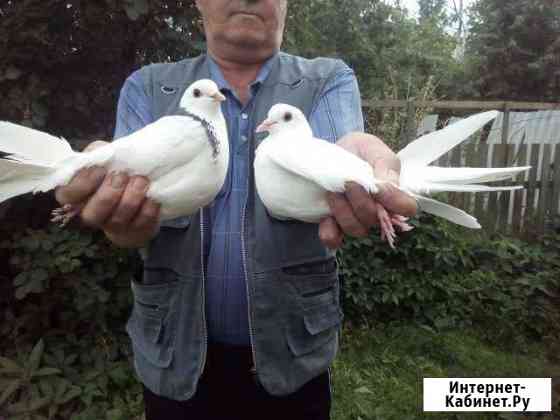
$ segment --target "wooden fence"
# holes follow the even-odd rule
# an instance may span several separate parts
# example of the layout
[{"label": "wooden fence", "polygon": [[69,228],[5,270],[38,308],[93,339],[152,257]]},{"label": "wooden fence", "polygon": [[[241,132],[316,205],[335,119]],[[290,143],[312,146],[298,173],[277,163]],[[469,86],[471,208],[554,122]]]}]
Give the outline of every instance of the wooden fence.
[{"label": "wooden fence", "polygon": [[[516,145],[510,144],[487,144],[479,142],[462,145],[441,158],[436,164],[440,166],[467,166],[480,167],[529,166],[533,167],[525,174],[519,174],[515,181],[496,183],[494,185],[524,185],[524,190],[483,193],[449,193],[448,202],[474,215],[480,222],[486,231],[498,231],[519,236],[541,234],[555,225],[560,214],[560,171],[555,169],[560,167],[560,147],[549,144]],[[543,160],[539,166],[539,159]]]},{"label": "wooden fence", "polygon": [[479,111],[495,109],[505,112],[501,129],[502,144],[487,144],[483,138],[469,140],[455,148],[437,161],[434,165],[443,166],[500,167],[509,166],[532,166],[531,171],[517,176],[516,180],[509,182],[493,183],[497,185],[524,185],[524,190],[486,193],[449,193],[446,201],[477,217],[485,231],[497,231],[522,237],[539,235],[551,229],[560,227],[560,141],[555,144],[506,144],[509,137],[509,113],[514,110],[534,111],[541,110],[560,110],[560,103],[539,103],[495,101],[491,102],[471,101],[442,101],[419,104],[413,101],[364,101],[365,108],[406,108],[406,122],[401,134],[401,147],[416,137],[416,110],[418,106],[445,111]]}]

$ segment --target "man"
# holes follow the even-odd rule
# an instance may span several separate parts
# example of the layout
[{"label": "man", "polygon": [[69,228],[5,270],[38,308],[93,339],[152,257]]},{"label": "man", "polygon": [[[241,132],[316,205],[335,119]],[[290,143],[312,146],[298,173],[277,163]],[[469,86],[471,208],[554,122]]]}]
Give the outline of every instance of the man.
[{"label": "man", "polygon": [[[158,204],[145,197],[148,179],[107,173],[100,167],[80,172],[69,185],[56,190],[60,203],[86,202],[80,216],[85,223],[102,229],[110,240],[119,246],[143,248],[144,272],[142,279],[131,283],[136,303],[127,328],[133,343],[136,371],[145,385],[146,419],[244,419],[253,418],[328,419],[331,401],[328,368],[336,352],[340,324],[339,289],[333,250],[341,245],[344,235],[363,236],[376,224],[376,202],[360,186],[350,185],[346,194],[329,196],[333,215],[317,226],[298,222],[282,222],[270,218],[256,194],[252,174],[252,161],[259,138],[253,133],[273,103],[286,102],[298,106],[307,114],[316,136],[334,142],[369,161],[380,178],[398,180],[399,160],[378,138],[364,134],[359,92],[353,72],[340,61],[327,59],[307,60],[280,53],[288,0],[197,0],[207,40],[207,55],[176,63],[147,66],[130,76],[123,87],[118,105],[116,138],[131,133],[163,115],[177,112],[177,99],[192,81],[207,76],[215,81],[227,99],[222,108],[227,119],[231,153],[229,172],[223,189],[212,205],[191,217],[158,224]],[[388,209],[403,215],[415,214],[415,202],[401,192],[389,191],[376,196]]]}]

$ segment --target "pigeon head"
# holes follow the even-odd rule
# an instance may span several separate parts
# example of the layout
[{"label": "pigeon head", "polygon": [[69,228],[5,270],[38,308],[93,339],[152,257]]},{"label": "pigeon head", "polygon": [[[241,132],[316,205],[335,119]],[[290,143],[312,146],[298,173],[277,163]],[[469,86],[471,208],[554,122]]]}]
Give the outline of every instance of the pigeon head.
[{"label": "pigeon head", "polygon": [[180,102],[180,107],[184,110],[192,113],[203,114],[217,112],[220,108],[220,103],[226,99],[224,95],[220,92],[216,83],[208,79],[200,79],[189,86],[183,95]]},{"label": "pigeon head", "polygon": [[267,118],[257,127],[256,131],[257,133],[264,132],[268,132],[271,134],[281,131],[296,130],[308,130],[310,135],[311,130],[304,114],[297,108],[293,106],[285,104],[277,104],[272,106],[268,113]]}]

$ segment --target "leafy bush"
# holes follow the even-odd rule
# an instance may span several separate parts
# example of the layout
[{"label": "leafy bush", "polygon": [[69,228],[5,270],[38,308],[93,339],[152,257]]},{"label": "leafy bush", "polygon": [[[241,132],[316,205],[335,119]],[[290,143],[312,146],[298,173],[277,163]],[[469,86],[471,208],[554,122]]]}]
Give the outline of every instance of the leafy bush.
[{"label": "leafy bush", "polygon": [[503,341],[523,337],[541,338],[558,329],[552,302],[560,285],[559,237],[547,239],[545,244],[531,244],[499,236],[488,238],[480,234],[472,234],[439,219],[423,214],[414,224],[414,231],[401,235],[396,251],[373,235],[365,239],[348,241],[339,256],[344,280],[343,295],[345,310],[351,320],[378,320],[411,319],[436,329],[474,325],[482,327],[492,339]]},{"label": "leafy bush", "polygon": [[142,406],[140,385],[135,379],[130,365],[127,360],[115,361],[108,361],[102,352],[97,354],[84,346],[75,353],[65,354],[64,347],[69,348],[69,344],[60,340],[52,344],[50,352],[45,351],[44,341],[40,340],[33,348],[29,355],[16,354],[15,358],[0,357],[0,413],[12,419],[65,419],[96,420],[105,418],[110,419],[129,419],[140,413]]},{"label": "leafy bush", "polygon": [[76,419],[131,418],[141,410],[140,386],[134,378],[130,361],[130,344],[123,327],[131,309],[129,283],[138,262],[131,253],[111,247],[100,234],[60,229],[51,225],[48,229],[29,229],[12,233],[10,238],[0,243],[0,251],[7,252],[10,265],[12,282],[2,282],[2,307],[0,327],[0,388],[0,413],[15,418],[70,418],[70,414]]},{"label": "leafy bush", "polygon": [[45,229],[19,231],[13,232],[11,238],[0,243],[0,248],[9,249],[9,260],[13,276],[14,298],[21,301],[18,305],[18,313],[25,316],[34,312],[29,307],[37,307],[49,317],[42,317],[46,327],[59,327],[63,324],[65,329],[75,329],[82,325],[88,325],[91,329],[107,331],[120,320],[124,319],[123,308],[130,306],[129,282],[135,267],[134,253],[114,248],[98,233],[61,229],[53,225]]}]

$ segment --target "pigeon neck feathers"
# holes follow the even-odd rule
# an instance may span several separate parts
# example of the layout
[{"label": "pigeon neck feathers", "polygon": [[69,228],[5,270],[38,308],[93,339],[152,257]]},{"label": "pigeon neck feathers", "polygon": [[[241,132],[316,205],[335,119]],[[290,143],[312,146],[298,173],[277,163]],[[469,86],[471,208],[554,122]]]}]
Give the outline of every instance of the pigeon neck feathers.
[{"label": "pigeon neck feathers", "polygon": [[215,160],[217,158],[220,152],[219,147],[220,146],[219,141],[217,137],[215,127],[208,121],[202,117],[188,111],[184,110],[185,115],[200,123],[204,129],[206,133],[208,141],[212,149],[212,156]]}]

